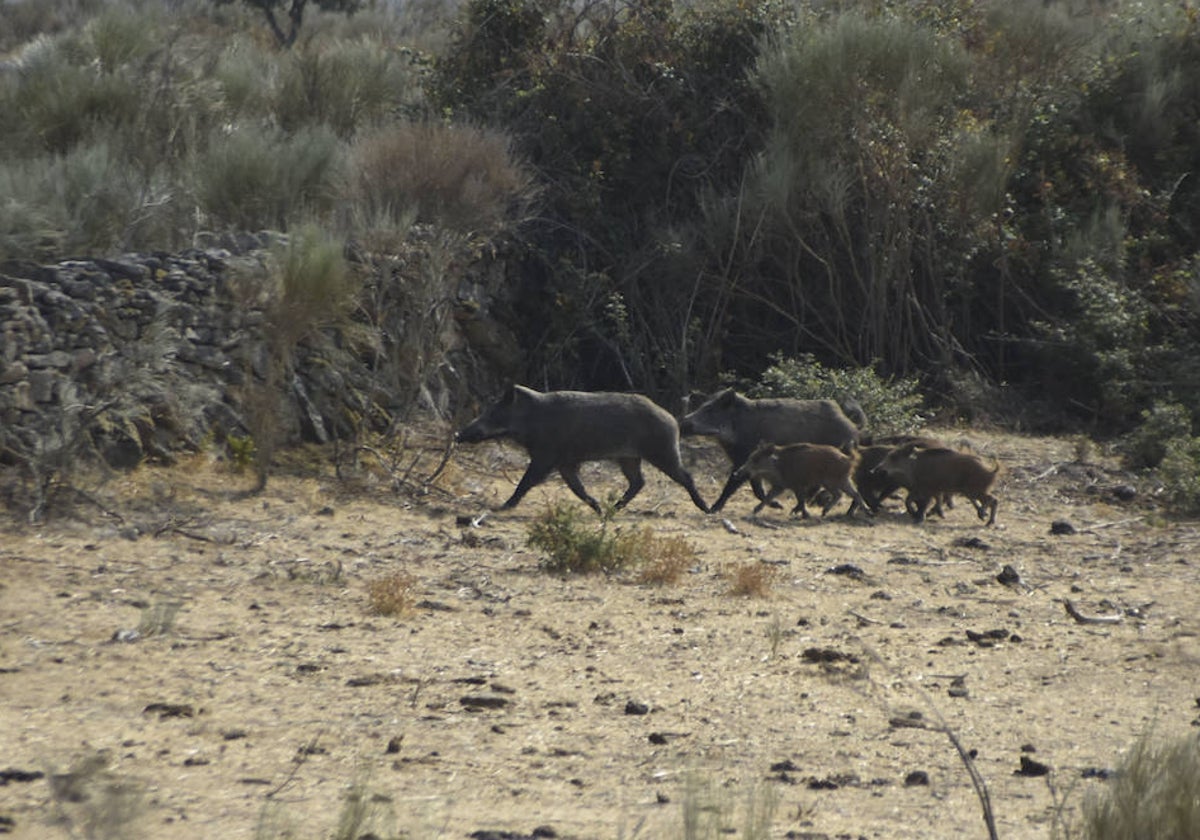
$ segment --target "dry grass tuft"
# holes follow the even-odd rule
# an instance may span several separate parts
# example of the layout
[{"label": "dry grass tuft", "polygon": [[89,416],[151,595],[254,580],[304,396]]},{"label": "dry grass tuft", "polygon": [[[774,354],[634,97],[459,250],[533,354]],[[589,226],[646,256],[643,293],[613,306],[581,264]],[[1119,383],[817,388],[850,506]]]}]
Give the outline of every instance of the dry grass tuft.
[{"label": "dry grass tuft", "polygon": [[775,567],[756,560],[744,563],[728,565],[725,569],[724,574],[730,584],[729,595],[764,598],[769,596],[779,577],[779,570]]},{"label": "dry grass tuft", "polygon": [[397,572],[369,581],[367,585],[369,606],[371,613],[382,616],[395,617],[407,614],[414,608],[417,579],[407,572]]},{"label": "dry grass tuft", "polygon": [[685,573],[696,562],[696,553],[694,547],[681,536],[658,538],[651,536],[643,549],[646,559],[636,578],[638,583],[662,586],[673,586],[678,584]]}]

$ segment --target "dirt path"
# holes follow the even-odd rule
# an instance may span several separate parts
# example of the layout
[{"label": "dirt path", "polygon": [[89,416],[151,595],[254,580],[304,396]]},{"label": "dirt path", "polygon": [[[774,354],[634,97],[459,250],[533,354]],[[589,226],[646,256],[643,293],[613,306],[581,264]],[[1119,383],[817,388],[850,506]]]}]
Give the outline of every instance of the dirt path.
[{"label": "dirt path", "polygon": [[[246,480],[201,459],[170,469],[146,468],[104,486],[102,499],[125,518],[116,524],[93,512],[33,529],[7,524],[0,553],[0,800],[13,837],[103,836],[103,826],[124,823],[146,838],[331,837],[355,793],[367,820],[353,836],[463,837],[682,838],[684,811],[751,835],[755,813],[772,827],[756,836],[906,838],[986,836],[979,800],[941,721],[974,753],[1003,838],[1049,838],[1056,820],[1076,821],[1079,803],[1142,731],[1184,735],[1197,722],[1200,533],[1192,523],[1169,523],[1142,496],[1122,503],[1109,491],[1121,477],[1098,465],[1077,465],[1070,441],[969,433],[972,444],[1006,464],[997,527],[983,529],[964,502],[942,520],[915,527],[893,506],[874,520],[791,520],[777,511],[752,521],[749,492],[739,491],[721,516],[703,516],[677,486],[649,470],[647,487],[615,524],[687,539],[697,558],[678,585],[660,587],[600,576],[558,578],[540,571],[527,532],[552,500],[575,500],[557,480],[534,490],[517,511],[489,515],[478,528],[459,523],[507,497],[523,466],[519,452],[489,444],[457,452],[433,493],[419,498],[335,480],[330,469],[275,476],[261,497],[233,499]],[[397,619],[370,613],[367,583],[402,571],[413,575],[412,612]],[[731,595],[729,572],[748,563],[776,575],[767,598]],[[715,499],[727,466],[708,448],[692,459],[701,493]],[[594,496],[619,490],[617,469],[598,465],[583,475]],[[1121,616],[1118,623],[1080,623],[1067,614],[1063,598],[1087,616]],[[1053,768],[1049,776],[1017,775],[1023,756]],[[1076,533],[1051,534],[1060,519]],[[1019,579],[999,582],[1006,565]]]}]

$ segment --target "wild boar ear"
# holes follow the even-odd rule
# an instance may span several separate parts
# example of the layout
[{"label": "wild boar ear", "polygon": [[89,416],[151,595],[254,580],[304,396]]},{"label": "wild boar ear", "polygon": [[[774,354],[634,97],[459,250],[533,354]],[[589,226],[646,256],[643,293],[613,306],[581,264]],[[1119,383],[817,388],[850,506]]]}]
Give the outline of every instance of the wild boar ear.
[{"label": "wild boar ear", "polygon": [[514,384],[505,398],[506,403],[511,404],[521,400],[530,400],[537,396],[537,392],[525,386]]},{"label": "wild boar ear", "polygon": [[726,388],[719,393],[714,399],[714,405],[725,407],[731,404],[734,400],[736,395],[734,390],[731,388]]}]

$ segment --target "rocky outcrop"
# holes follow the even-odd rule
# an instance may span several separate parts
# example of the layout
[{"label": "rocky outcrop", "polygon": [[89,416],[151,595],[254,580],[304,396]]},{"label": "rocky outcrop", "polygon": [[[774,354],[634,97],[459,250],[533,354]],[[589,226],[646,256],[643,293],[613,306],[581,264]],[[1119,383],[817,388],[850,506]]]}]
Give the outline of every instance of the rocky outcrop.
[{"label": "rocky outcrop", "polygon": [[[261,294],[276,235],[245,236],[177,254],[130,254],[117,259],[79,259],[51,265],[12,263],[0,266],[0,464],[97,452],[111,467],[130,467],[149,457],[169,460],[174,452],[252,431],[248,412],[260,410],[265,396],[280,443],[352,436],[370,428],[384,428],[419,405],[443,417],[453,412],[473,382],[490,375],[488,370],[516,364],[496,347],[516,348],[510,334],[480,317],[478,300],[489,282],[485,271],[434,302],[408,300],[404,279],[374,266],[364,271],[364,304],[351,323],[311,330],[281,363],[270,336],[268,295]],[[499,364],[481,362],[465,334],[470,331],[486,336],[485,353]]]}]

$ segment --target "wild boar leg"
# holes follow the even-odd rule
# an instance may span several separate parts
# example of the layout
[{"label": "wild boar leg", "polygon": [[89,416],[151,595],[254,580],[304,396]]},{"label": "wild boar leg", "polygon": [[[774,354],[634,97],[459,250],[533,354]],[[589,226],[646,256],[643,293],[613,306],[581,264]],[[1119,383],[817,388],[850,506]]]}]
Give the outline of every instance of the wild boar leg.
[{"label": "wild boar leg", "polygon": [[709,513],[710,509],[695,486],[693,478],[683,465],[676,451],[665,456],[656,456],[647,458],[651,464],[668,477],[685,488],[694,504],[703,512]]},{"label": "wild boar leg", "polygon": [[779,506],[775,500],[777,496],[784,492],[787,488],[781,485],[779,486],[773,486],[769,492],[765,494],[761,501],[753,510],[753,514],[757,514],[767,506]]},{"label": "wild boar leg", "polygon": [[[708,512],[717,512],[721,510],[727,500],[748,480],[744,477],[736,477],[736,470],[729,478],[718,499],[710,508]],[[759,478],[750,479],[751,486],[756,497],[773,507],[779,507],[773,496],[765,490]]]},{"label": "wild boar leg", "polygon": [[810,519],[810,514],[806,505],[807,492],[798,492],[795,494],[797,503],[790,513],[793,515],[799,512],[803,519]]},{"label": "wild boar leg", "polygon": [[840,490],[852,498],[852,502],[846,514],[847,516],[851,516],[855,510],[860,508],[869,516],[873,515],[872,509],[867,504],[865,499],[848,478]]},{"label": "wild boar leg", "polygon": [[530,463],[512,495],[501,507],[501,510],[512,509],[517,505],[530,489],[546,480],[553,471],[555,466],[552,462],[542,461],[535,458]]},{"label": "wild boar leg", "polygon": [[643,487],[645,483],[640,464],[640,458],[622,458],[616,460],[628,482],[627,490],[615,506],[618,510],[625,507],[637,494]]},{"label": "wild boar leg", "polygon": [[583,485],[579,476],[579,464],[560,464],[558,468],[560,474],[564,481],[577,497],[589,505],[596,513],[601,514],[602,509],[599,503],[591,496],[587,492]]}]

